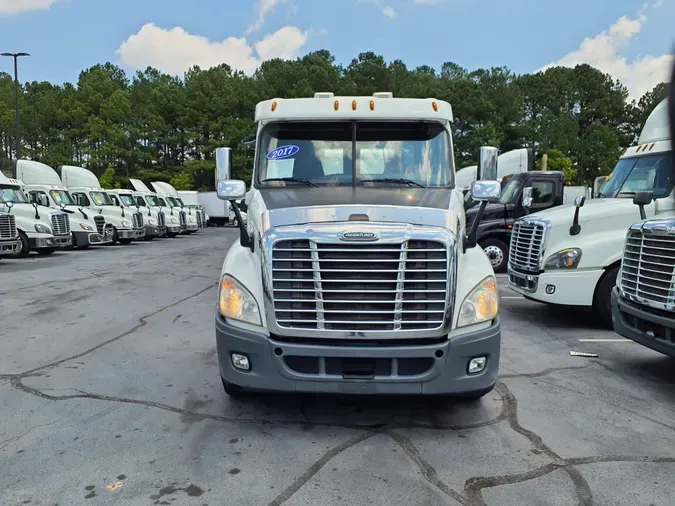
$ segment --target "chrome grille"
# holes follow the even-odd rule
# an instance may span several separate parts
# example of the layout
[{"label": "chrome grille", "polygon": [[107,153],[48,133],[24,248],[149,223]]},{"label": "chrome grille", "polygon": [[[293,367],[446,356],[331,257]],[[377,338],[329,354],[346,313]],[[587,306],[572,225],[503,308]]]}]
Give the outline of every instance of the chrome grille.
[{"label": "chrome grille", "polygon": [[180,225],[185,226],[187,223],[186,213],[184,211],[180,211],[179,215]]},{"label": "chrome grille", "polygon": [[622,261],[620,285],[622,292],[630,298],[660,307],[675,307],[675,235],[655,234],[646,231],[630,230],[626,239]]},{"label": "chrome grille", "polygon": [[64,213],[57,214],[51,214],[52,229],[54,235],[70,235],[70,225],[68,216]]},{"label": "chrome grille", "polygon": [[538,272],[540,269],[540,256],[544,246],[544,225],[541,223],[534,223],[521,220],[517,220],[513,226],[509,251],[509,267],[519,270]]},{"label": "chrome grille", "polygon": [[196,211],[196,213],[197,224],[200,229],[202,226],[202,217],[200,212],[198,211]]},{"label": "chrome grille", "polygon": [[143,217],[142,213],[138,212],[135,213],[134,212],[132,216],[133,220],[133,228],[137,229],[142,228],[143,228]]},{"label": "chrome grille", "polygon": [[96,225],[97,231],[97,232],[102,235],[104,234],[105,223],[105,219],[102,215],[97,215],[93,217]]},{"label": "chrome grille", "polygon": [[7,239],[14,239],[18,236],[15,220],[15,216],[8,214],[0,215],[0,239],[6,240]]},{"label": "chrome grille", "polygon": [[157,218],[158,226],[162,227],[165,226],[165,214],[162,212],[158,212],[157,214]]},{"label": "chrome grille", "polygon": [[288,240],[275,243],[272,254],[272,275],[275,313],[278,326],[282,328],[361,331],[382,330],[410,330],[437,329],[443,325],[447,299],[448,257],[447,247],[442,243],[433,241],[411,240],[396,244],[359,245],[355,244],[319,244],[306,240]]}]

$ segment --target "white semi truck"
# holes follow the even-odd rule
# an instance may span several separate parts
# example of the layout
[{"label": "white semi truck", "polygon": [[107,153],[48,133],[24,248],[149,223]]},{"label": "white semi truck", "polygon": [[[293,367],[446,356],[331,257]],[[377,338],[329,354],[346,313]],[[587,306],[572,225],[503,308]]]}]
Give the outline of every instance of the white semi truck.
[{"label": "white semi truck", "polygon": [[168,183],[158,182],[151,182],[151,184],[159,198],[161,198],[168,208],[171,221],[177,220],[180,227],[179,234],[187,233],[187,213],[183,211],[181,206],[175,198],[174,195],[175,189],[169,189],[163,185],[168,185]]},{"label": "white semi truck", "polygon": [[182,228],[180,224],[180,218],[171,214],[169,206],[163,198],[158,196],[155,192],[151,191],[141,180],[130,178],[129,182],[134,189],[134,196],[139,206],[148,208],[150,216],[155,215],[165,224],[165,237],[175,237],[181,232]]},{"label": "white semi truck", "polygon": [[146,205],[142,205],[137,199],[134,190],[118,189],[113,190],[105,190],[115,206],[126,209],[129,215],[139,211],[142,215],[145,229],[145,233],[142,238],[147,241],[153,240],[156,237],[163,237],[166,233],[166,228],[163,213],[156,211],[154,214],[150,207]]},{"label": "white semi truck", "polygon": [[[614,330],[621,335],[649,348],[675,358],[675,262],[675,211],[670,216],[659,219],[643,220],[632,225],[625,236],[621,269],[618,276],[617,286],[612,290],[612,313]],[[656,143],[669,143],[672,157],[672,141],[665,113],[655,118],[651,136]],[[642,208],[652,200],[651,190],[636,193],[633,201]],[[658,107],[668,110],[665,102]],[[640,140],[648,141],[645,137]]]},{"label": "white semi truck", "polygon": [[182,202],[184,202],[185,207],[195,214],[199,228],[204,228],[208,226],[208,221],[206,213],[203,206],[199,202],[199,193],[196,191],[178,191],[178,196]]},{"label": "white semi truck", "polygon": [[8,178],[0,171],[0,211],[11,214],[21,243],[20,247],[15,249],[15,254],[22,257],[28,256],[32,250],[42,255],[48,255],[59,249],[71,246],[72,240],[69,216],[64,212],[41,208],[35,203],[31,204],[23,191],[23,182],[16,179]]},{"label": "white semi truck", "polygon": [[85,249],[93,245],[103,245],[112,243],[112,228],[105,228],[105,218],[89,210],[85,211],[73,201],[66,186],[64,186],[58,174],[52,167],[36,161],[24,160],[17,160],[15,166],[17,178],[24,183],[24,190],[30,201],[38,204],[38,206],[50,208],[68,213],[70,222],[73,246],[79,249]]},{"label": "white semi truck", "polygon": [[129,212],[123,207],[114,205],[106,190],[102,188],[98,179],[94,173],[82,167],[64,165],[57,168],[58,173],[78,205],[96,212],[105,218],[106,225],[112,226],[112,243],[130,244],[134,239],[142,238],[145,233],[143,215],[139,212]]},{"label": "white semi truck", "polygon": [[[497,379],[500,355],[499,302],[495,275],[483,250],[476,246],[475,230],[466,231],[462,192],[455,188],[450,104],[441,100],[394,98],[390,92],[364,97],[341,97],[319,92],[312,98],[266,100],[256,106],[257,138],[252,190],[247,195],[244,181],[218,180],[218,196],[235,204],[246,196],[248,223],[240,222],[240,237],[228,251],[223,264],[217,298],[216,337],[221,378],[226,392],[232,396],[255,390],[373,394],[444,394],[478,398],[492,390]],[[481,148],[481,181],[473,182],[473,198],[483,203],[498,198],[501,189],[497,179],[497,149]],[[231,148],[220,148],[217,153],[217,172],[228,174],[231,161]]]},{"label": "white semi truck", "polygon": [[[652,196],[651,202],[644,207],[645,219],[673,217],[675,205],[672,195],[673,179],[670,169],[672,150],[667,127],[667,110],[665,101],[656,107],[645,123],[637,145],[626,149],[612,172],[601,187],[597,198],[587,202],[579,196],[574,205],[563,206],[531,214],[515,222],[512,231],[508,268],[508,282],[511,289],[533,300],[552,304],[592,308],[600,322],[612,329],[611,295],[616,282],[623,254],[626,231],[640,216],[632,200],[637,192],[650,191]],[[532,192],[525,192],[522,199],[532,201]]]},{"label": "white semi truck", "polygon": [[[4,256],[14,256],[21,250],[21,241],[18,234],[18,230],[16,226],[16,218],[9,212],[5,212],[0,211],[0,259]],[[2,198],[3,192],[0,187],[0,208],[5,208],[10,212],[13,206],[12,202],[5,203]]]}]

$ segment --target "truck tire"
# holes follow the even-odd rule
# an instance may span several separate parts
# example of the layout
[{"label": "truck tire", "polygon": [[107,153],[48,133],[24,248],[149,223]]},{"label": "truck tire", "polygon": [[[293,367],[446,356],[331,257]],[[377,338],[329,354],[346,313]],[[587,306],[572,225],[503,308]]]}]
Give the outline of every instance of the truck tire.
[{"label": "truck tire", "polygon": [[611,293],[616,283],[619,268],[618,266],[610,269],[602,276],[596,288],[593,303],[593,312],[600,322],[602,326],[613,331],[611,299]]},{"label": "truck tire", "polygon": [[235,228],[237,228],[239,227],[239,223],[237,218],[235,217],[232,222],[232,226]]},{"label": "truck tire", "polygon": [[496,274],[497,273],[505,272],[508,261],[508,246],[502,240],[494,238],[488,238],[480,243]]},{"label": "truck tire", "polygon": [[19,231],[19,235],[21,242],[21,250],[14,256],[24,258],[28,256],[31,250],[30,242],[27,236],[23,231]]}]

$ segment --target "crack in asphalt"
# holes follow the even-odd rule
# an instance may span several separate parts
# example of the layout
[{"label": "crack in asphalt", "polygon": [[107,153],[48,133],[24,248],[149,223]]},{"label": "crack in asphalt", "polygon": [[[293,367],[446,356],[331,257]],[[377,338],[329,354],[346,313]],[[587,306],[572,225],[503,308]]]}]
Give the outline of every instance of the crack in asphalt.
[{"label": "crack in asphalt", "polygon": [[537,378],[545,376],[554,372],[574,370],[585,369],[590,366],[569,366],[567,367],[558,367],[545,369],[541,371],[534,373],[519,373],[511,374],[499,375],[499,379],[507,379],[530,378]]},{"label": "crack in asphalt", "polygon": [[0,450],[2,450],[10,444],[18,440],[36,430],[40,428],[52,425],[56,423],[56,421],[45,423],[31,428],[15,436],[9,438],[0,442]]}]

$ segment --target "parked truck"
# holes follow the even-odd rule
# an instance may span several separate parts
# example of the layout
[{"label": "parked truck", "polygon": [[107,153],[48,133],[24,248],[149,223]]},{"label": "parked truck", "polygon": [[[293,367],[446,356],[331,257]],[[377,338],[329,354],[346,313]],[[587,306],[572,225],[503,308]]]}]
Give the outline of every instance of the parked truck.
[{"label": "parked truck", "polygon": [[[6,212],[0,211],[0,259],[5,256],[14,256],[21,250],[21,242],[16,225],[16,218],[9,212]],[[13,206],[13,202],[3,202],[3,192],[0,187],[0,208],[5,208],[10,212]]]},{"label": "parked truck", "polygon": [[[507,175],[502,180],[502,191],[499,201],[488,205],[478,226],[478,242],[484,249],[490,260],[495,272],[505,272],[507,267],[511,234],[515,220],[529,214],[560,206],[573,201],[576,196],[582,196],[590,198],[590,188],[582,187],[572,187],[564,185],[564,174],[559,171],[530,171]],[[522,196],[526,189],[532,193],[532,199],[528,207],[524,207]],[[474,207],[466,211],[467,223],[471,223],[476,215],[478,208]],[[572,190],[572,196],[568,193]]]},{"label": "parked truck", "polygon": [[150,216],[155,215],[165,223],[166,227],[165,236],[171,238],[175,237],[181,232],[182,228],[180,224],[180,218],[170,213],[170,209],[166,201],[148,188],[141,180],[130,178],[129,183],[134,189],[134,196],[139,206],[148,208]]},{"label": "parked truck", "polygon": [[21,257],[27,257],[32,250],[42,255],[48,255],[59,249],[71,246],[72,240],[69,217],[67,213],[49,209],[40,209],[36,203],[31,204],[23,191],[23,181],[7,177],[0,171],[0,210],[11,215],[21,243],[20,247],[15,249],[15,254]]},{"label": "parked truck", "polygon": [[30,203],[35,203],[39,206],[63,211],[69,215],[73,246],[79,249],[86,249],[93,245],[103,245],[112,243],[112,227],[105,228],[105,218],[89,210],[85,211],[81,206],[77,206],[55,170],[51,167],[39,162],[27,160],[16,160],[15,167],[17,178],[24,183],[24,191],[27,195]]},{"label": "parked truck", "polygon": [[105,190],[115,206],[126,209],[129,214],[137,212],[141,213],[145,229],[145,233],[141,239],[148,241],[152,240],[156,237],[160,237],[166,235],[166,228],[163,213],[157,212],[153,213],[150,207],[141,205],[134,194],[134,190],[117,189],[113,190]]},{"label": "parked truck", "polygon": [[[145,232],[143,216],[140,212],[128,212],[124,207],[117,206],[113,203],[106,190],[102,188],[98,179],[94,173],[85,168],[74,166],[61,166],[56,168],[64,184],[69,190],[79,206],[92,210],[102,216],[105,220],[106,225],[112,227],[112,243],[130,244],[133,240],[144,237]],[[101,228],[98,233],[102,233]]]},{"label": "parked truck", "polygon": [[[494,272],[482,249],[476,246],[475,230],[466,230],[462,192],[454,187],[454,159],[450,126],[453,119],[451,104],[440,100],[395,98],[389,93],[378,93],[371,97],[337,97],[330,93],[318,93],[312,98],[266,100],[256,106],[257,137],[252,189],[247,195],[244,181],[220,180],[217,185],[219,198],[232,202],[236,214],[240,213],[237,202],[245,198],[249,210],[247,224],[239,223],[240,237],[228,251],[223,264],[217,297],[216,338],[221,377],[226,392],[232,396],[256,390],[374,394],[446,394],[479,398],[492,389],[498,376],[500,352],[499,300]],[[473,183],[473,198],[482,202],[499,198],[496,148],[481,148],[481,180]],[[231,150],[222,147],[217,156],[219,171],[230,173]]]},{"label": "parked truck", "polygon": [[[637,192],[650,191],[652,197],[649,204],[644,206],[645,219],[661,219],[674,216],[675,202],[672,197],[673,179],[670,168],[672,150],[667,125],[667,108],[665,100],[656,107],[645,123],[637,145],[624,150],[615,168],[600,188],[597,199],[586,202],[584,197],[578,197],[574,206],[563,206],[529,215],[516,221],[512,228],[508,267],[508,281],[510,288],[530,299],[551,304],[592,308],[598,320],[608,328],[612,328],[612,293],[621,264],[627,230],[639,216],[632,200]],[[531,195],[523,194],[523,198],[530,199]]]},{"label": "parked truck", "polygon": [[193,220],[189,220],[187,213],[177,198],[178,194],[174,187],[168,183],[162,182],[152,182],[151,184],[158,196],[162,198],[166,203],[168,207],[170,215],[178,219],[181,228],[179,233],[184,234],[192,233],[198,229],[195,218],[192,216]]},{"label": "parked truck", "polygon": [[208,226],[207,216],[202,205],[199,202],[198,191],[177,191],[178,197],[184,204],[184,206],[190,214],[193,213],[196,217],[199,228],[204,228]]}]

